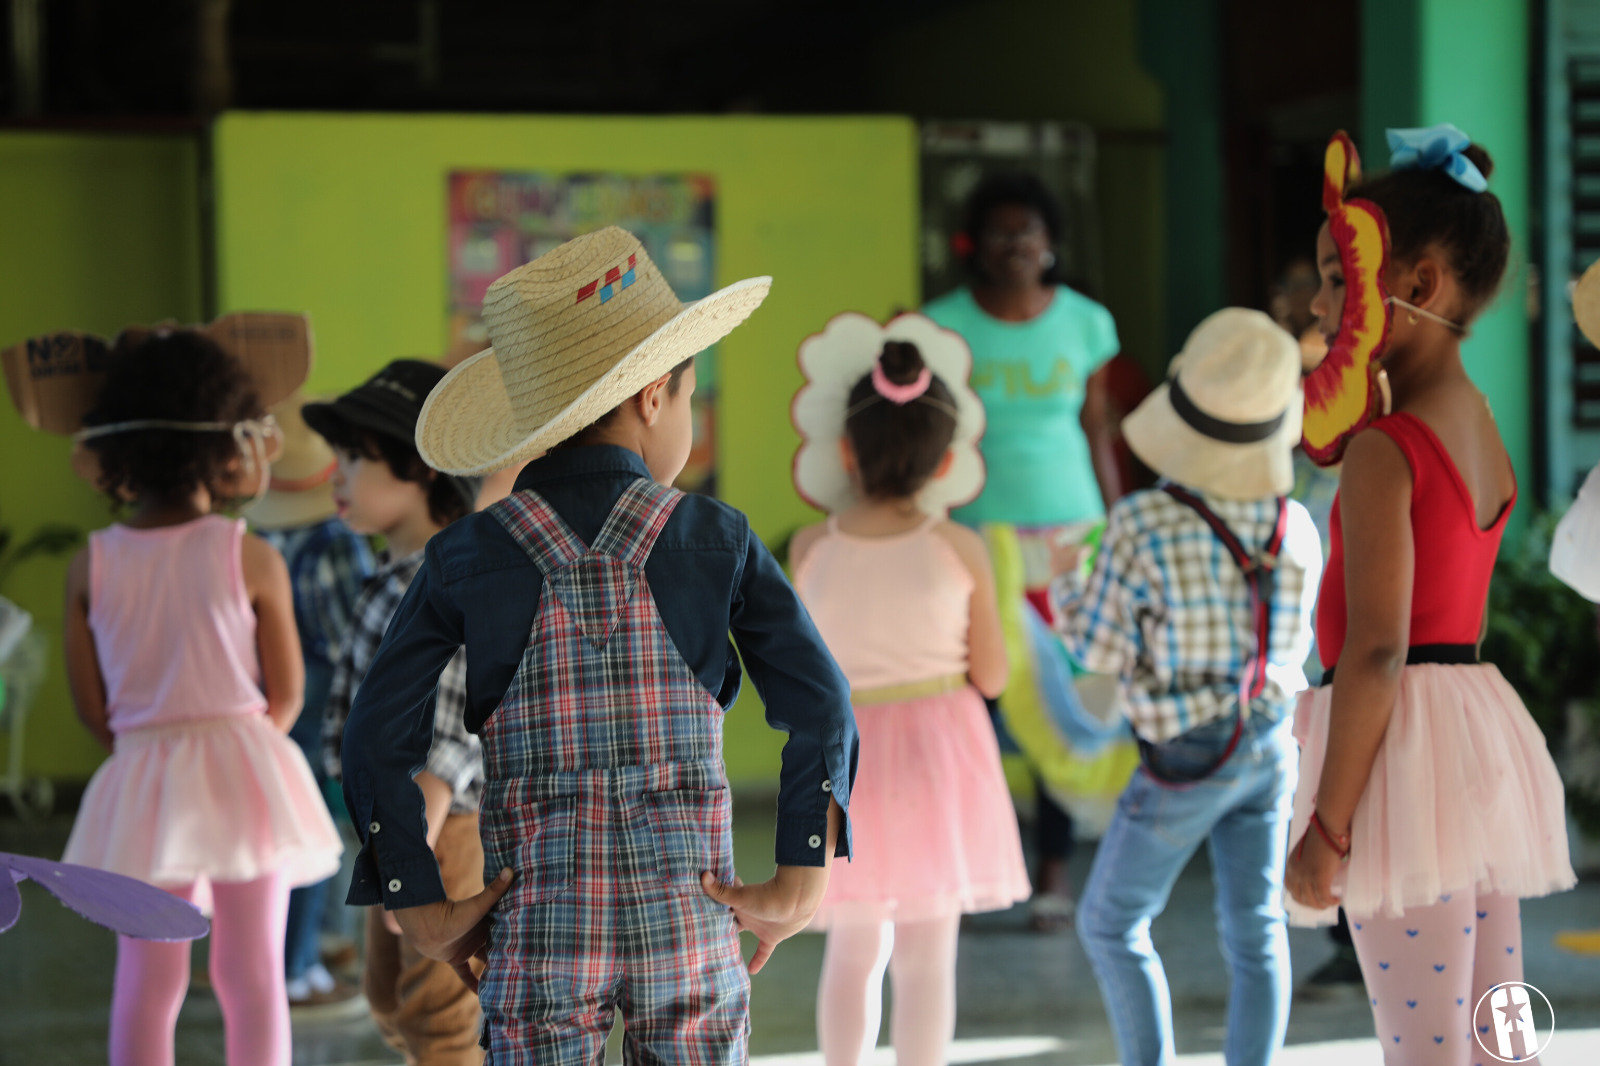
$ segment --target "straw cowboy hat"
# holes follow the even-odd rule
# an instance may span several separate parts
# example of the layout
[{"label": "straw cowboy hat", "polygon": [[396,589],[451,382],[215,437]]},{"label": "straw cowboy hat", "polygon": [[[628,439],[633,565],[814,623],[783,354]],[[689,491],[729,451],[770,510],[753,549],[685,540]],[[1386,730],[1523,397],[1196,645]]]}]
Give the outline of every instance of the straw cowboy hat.
[{"label": "straw cowboy hat", "polygon": [[1231,308],[1210,315],[1194,330],[1169,370],[1169,377],[1123,423],[1123,435],[1136,455],[1162,477],[1219,498],[1241,500],[1287,495],[1293,485],[1292,453],[1301,436],[1303,406],[1300,352],[1296,340],[1260,311]]},{"label": "straw cowboy hat", "polygon": [[761,304],[770,289],[771,277],[746,278],[688,306],[679,301],[636,237],[614,226],[570,241],[495,281],[484,298],[483,317],[492,346],[454,367],[427,398],[415,431],[418,452],[432,468],[454,474],[480,474],[502,469],[575,435],[680,363],[727,335]]},{"label": "straw cowboy hat", "polygon": [[268,490],[259,502],[246,509],[244,513],[252,525],[262,530],[280,530],[306,526],[334,517],[338,511],[330,483],[336,466],[335,454],[324,439],[306,424],[302,411],[306,398],[297,391],[272,409],[282,440],[282,453],[272,465]]}]

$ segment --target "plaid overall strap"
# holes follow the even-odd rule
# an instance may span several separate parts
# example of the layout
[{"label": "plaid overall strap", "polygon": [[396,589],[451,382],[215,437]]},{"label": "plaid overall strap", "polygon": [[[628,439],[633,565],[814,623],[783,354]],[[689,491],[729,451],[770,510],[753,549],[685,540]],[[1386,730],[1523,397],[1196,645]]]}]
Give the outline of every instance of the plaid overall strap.
[{"label": "plaid overall strap", "polygon": [[590,548],[594,553],[614,558],[637,569],[643,568],[668,520],[685,495],[680,490],[661,485],[648,478],[640,478],[625,489]]},{"label": "plaid overall strap", "polygon": [[521,490],[485,509],[505,528],[536,564],[547,580],[560,570],[582,558],[589,550],[543,497],[532,490]]}]

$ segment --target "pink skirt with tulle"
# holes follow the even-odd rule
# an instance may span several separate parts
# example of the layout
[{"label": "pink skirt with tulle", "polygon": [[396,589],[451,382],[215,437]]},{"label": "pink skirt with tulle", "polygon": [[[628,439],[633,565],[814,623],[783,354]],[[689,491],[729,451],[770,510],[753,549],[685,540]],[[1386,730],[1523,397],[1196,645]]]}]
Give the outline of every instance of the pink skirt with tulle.
[{"label": "pink skirt with tulle", "polygon": [[858,706],[855,711],[860,737],[860,761],[849,808],[853,859],[834,862],[826,894],[811,929],[886,920],[909,922],[1005,908],[1031,895],[1016,818],[1002,768],[995,733],[981,697],[971,687],[905,702]]},{"label": "pink skirt with tulle", "polygon": [[[1562,785],[1540,730],[1498,669],[1491,665],[1412,665],[1405,668],[1393,713],[1351,824],[1351,856],[1334,881],[1346,912],[1357,918],[1380,914],[1392,917],[1459,891],[1533,898],[1572,887],[1576,881],[1569,857]],[[1324,686],[1304,693],[1296,710],[1295,734],[1303,749],[1290,838],[1293,847],[1307,830],[1326,753],[1332,686]],[[1314,910],[1286,899],[1293,925],[1327,925],[1335,923],[1338,909]]]},{"label": "pink skirt with tulle", "polygon": [[303,753],[262,714],[185,721],[127,732],[117,736],[115,753],[99,768],[87,788],[62,860],[114,872],[167,888],[198,884],[202,910],[209,910],[209,882],[246,882],[280,872],[291,887],[319,882],[337,872],[343,845]]}]

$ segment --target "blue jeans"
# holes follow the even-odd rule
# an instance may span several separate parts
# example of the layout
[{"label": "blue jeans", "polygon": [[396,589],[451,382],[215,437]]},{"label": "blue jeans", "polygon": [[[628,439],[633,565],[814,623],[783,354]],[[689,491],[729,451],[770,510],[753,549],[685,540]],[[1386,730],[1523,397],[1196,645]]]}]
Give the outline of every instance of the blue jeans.
[{"label": "blue jeans", "polygon": [[[317,884],[293,889],[290,894],[285,941],[285,971],[287,979],[301,978],[320,959],[319,937],[333,878]],[[325,778],[322,757],[322,728],[325,707],[332,681],[333,665],[324,660],[307,656],[304,661],[306,674],[304,708],[289,733],[305,755],[320,787]]]},{"label": "blue jeans", "polygon": [[[1132,776],[1099,847],[1077,914],[1078,933],[1098,980],[1124,1066],[1168,1066],[1175,1058],[1169,986],[1150,936],[1151,921],[1164,909],[1175,881],[1202,841],[1208,840],[1216,894],[1217,924],[1231,979],[1224,1055],[1229,1066],[1266,1066],[1283,1043],[1292,991],[1286,921],[1281,899],[1293,794],[1297,780],[1298,754],[1288,719],[1270,720],[1257,713],[1247,721],[1237,749],[1213,776],[1191,786],[1173,788],[1157,783],[1143,767]],[[1168,776],[1201,773],[1224,752],[1235,723],[1231,717],[1203,725],[1156,749]]]}]

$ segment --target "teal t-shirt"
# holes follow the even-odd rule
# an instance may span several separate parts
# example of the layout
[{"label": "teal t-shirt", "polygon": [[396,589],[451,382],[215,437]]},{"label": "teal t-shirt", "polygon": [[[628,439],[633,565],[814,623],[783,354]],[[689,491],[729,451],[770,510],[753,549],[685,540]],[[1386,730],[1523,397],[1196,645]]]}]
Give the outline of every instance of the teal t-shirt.
[{"label": "teal t-shirt", "polygon": [[922,312],[935,322],[964,336],[974,359],[972,386],[986,408],[987,428],[980,446],[988,469],[985,490],[975,502],[954,512],[952,517],[966,523],[1001,522],[1027,526],[1050,525],[1101,517],[1104,509],[1080,418],[1088,378],[1120,350],[1113,318],[1104,306],[1064,286],[1058,286],[1050,306],[1034,319],[1017,323],[1002,321],[983,311],[965,286],[929,303]]}]

